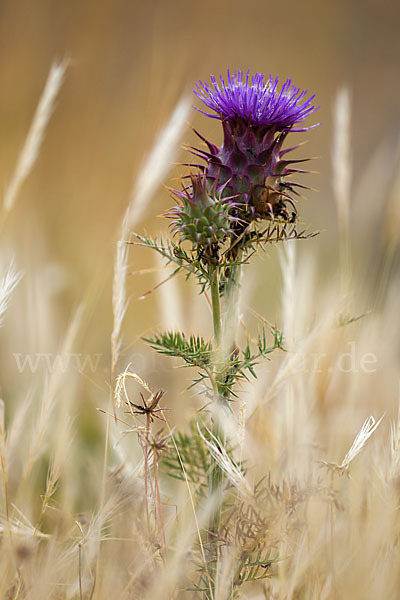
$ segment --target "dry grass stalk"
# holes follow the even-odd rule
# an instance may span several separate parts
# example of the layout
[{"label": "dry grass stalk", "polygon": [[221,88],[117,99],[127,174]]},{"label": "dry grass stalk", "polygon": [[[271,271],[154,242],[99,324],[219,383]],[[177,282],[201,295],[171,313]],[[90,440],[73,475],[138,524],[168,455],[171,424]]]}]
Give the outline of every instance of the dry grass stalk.
[{"label": "dry grass stalk", "polygon": [[83,306],[81,305],[77,310],[69,325],[67,332],[58,356],[60,360],[58,360],[46,384],[35,425],[33,429],[32,437],[27,457],[25,461],[24,468],[19,484],[17,498],[21,495],[27,482],[33,466],[44,452],[46,448],[46,434],[51,424],[57,404],[56,400],[63,382],[67,376],[67,372],[62,363],[62,357],[70,354],[81,324],[81,320],[83,315]]},{"label": "dry grass stalk", "polygon": [[210,430],[206,430],[211,440],[207,439],[201,430],[202,429],[198,426],[199,433],[214,459],[226,476],[229,481],[235,488],[241,497],[245,498],[249,501],[253,501],[253,491],[244,476],[241,470],[233,461],[226,450],[221,440],[219,440]]},{"label": "dry grass stalk", "polygon": [[351,181],[350,129],[351,117],[351,99],[349,89],[343,88],[337,92],[333,113],[334,125],[334,133],[332,155],[332,160],[333,176],[332,181],[334,193],[338,214],[339,224],[345,234],[347,235],[349,224]]},{"label": "dry grass stalk", "polygon": [[384,414],[377,422],[373,416],[366,419],[348,451],[340,464],[321,461],[322,464],[332,470],[337,472],[342,476],[345,472],[349,477],[349,468],[350,464],[360,452],[369,438],[375,431],[380,424],[384,416]]},{"label": "dry grass stalk", "polygon": [[22,271],[17,271],[15,267],[14,261],[11,261],[7,271],[3,276],[0,281],[0,328],[3,322],[4,315],[8,307],[11,295],[14,290],[18,284],[22,277]]},{"label": "dry grass stalk", "polygon": [[172,165],[174,158],[173,150],[177,151],[178,145],[188,113],[189,105],[187,98],[182,98],[176,107],[167,124],[158,137],[151,153],[140,171],[132,191],[129,204],[124,215],[122,222],[120,236],[115,254],[112,302],[113,312],[113,328],[111,338],[111,382],[114,382],[115,369],[119,358],[121,342],[121,328],[128,304],[126,294],[126,280],[129,254],[126,242],[131,230],[143,217],[153,194]]},{"label": "dry grass stalk", "polygon": [[58,64],[53,64],[51,68],[34,116],[27,136],[19,156],[16,167],[10,182],[6,190],[4,198],[3,210],[7,213],[13,208],[16,198],[22,185],[27,178],[33,167],[37,159],[43,140],[47,125],[54,109],[55,101],[63,82],[68,63],[69,62],[65,61]]},{"label": "dry grass stalk", "polygon": [[333,112],[334,126],[334,133],[332,154],[333,188],[337,210],[340,241],[340,250],[343,292],[346,293],[349,287],[350,271],[350,209],[351,177],[352,173],[351,168],[350,143],[351,103],[350,91],[346,88],[342,88],[337,94]]}]

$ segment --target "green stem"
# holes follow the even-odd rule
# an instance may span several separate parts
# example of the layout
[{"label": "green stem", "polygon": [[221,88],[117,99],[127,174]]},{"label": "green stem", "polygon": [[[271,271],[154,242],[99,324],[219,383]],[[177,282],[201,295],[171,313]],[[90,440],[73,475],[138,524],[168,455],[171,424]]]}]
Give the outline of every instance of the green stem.
[{"label": "green stem", "polygon": [[[231,347],[235,344],[237,328],[239,318],[238,314],[239,306],[239,285],[241,274],[242,264],[236,264],[230,268],[230,272],[225,285],[226,308],[224,318],[224,333],[225,343],[229,346],[226,352],[231,353]],[[240,253],[237,255],[237,262],[241,257]]]},{"label": "green stem", "polygon": [[[210,517],[207,536],[209,554],[208,561],[208,568],[211,588],[210,591],[205,593],[205,600],[213,600],[215,595],[215,591],[218,557],[218,535],[220,527],[221,513],[223,472],[215,462],[211,468],[208,477],[208,485],[210,496],[215,504],[215,506]],[[219,268],[210,261],[208,265],[209,281],[211,296],[214,340],[213,346],[214,350],[215,362],[210,379],[212,384],[215,398],[215,403],[219,401],[218,371],[221,358],[221,348],[220,350],[222,329],[219,283]],[[218,425],[212,418],[211,432],[219,439],[221,439]]]},{"label": "green stem", "polygon": [[[223,495],[224,473],[217,463],[213,461],[208,478],[208,483],[210,495],[214,504],[210,519],[207,537],[209,554],[208,561],[208,568],[212,592],[211,596],[206,593],[206,600],[213,600],[215,596],[216,584],[219,558],[218,554],[219,542],[219,534],[221,526],[221,519]],[[213,420],[212,425],[212,434],[223,443],[223,433],[220,429],[217,423]]]},{"label": "green stem", "polygon": [[210,289],[211,293],[212,309],[213,319],[214,341],[214,346],[217,350],[219,347],[221,335],[221,316],[220,301],[219,284],[218,269],[215,265],[209,264]]},{"label": "green stem", "polygon": [[[235,340],[238,316],[238,287],[241,271],[241,265],[232,266],[226,282],[225,293],[225,304],[222,325],[219,284],[219,271],[217,266],[209,263],[208,268],[212,307],[214,339],[215,360],[213,377],[214,383],[215,403],[221,402],[222,386],[221,378],[225,378],[225,373]],[[209,569],[211,588],[211,597],[206,592],[205,599],[213,598],[215,594],[216,579],[218,566],[218,538],[221,525],[221,516],[223,496],[224,473],[218,464],[214,463],[209,474],[208,484],[210,495],[216,505],[211,515],[208,529]],[[211,429],[214,436],[224,444],[224,433],[213,418]],[[227,400],[226,396],[222,401]]]}]

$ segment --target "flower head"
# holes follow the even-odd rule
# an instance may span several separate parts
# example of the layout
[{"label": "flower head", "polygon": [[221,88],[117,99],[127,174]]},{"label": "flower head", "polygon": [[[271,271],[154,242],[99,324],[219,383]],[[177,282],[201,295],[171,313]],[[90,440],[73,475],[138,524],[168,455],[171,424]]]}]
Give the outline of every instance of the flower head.
[{"label": "flower head", "polygon": [[172,189],[172,194],[180,200],[180,205],[174,207],[164,214],[172,220],[172,232],[180,234],[180,241],[190,240],[193,245],[206,247],[223,240],[230,232],[233,224],[238,220],[230,214],[237,204],[231,196],[222,197],[223,185],[217,192],[215,180],[213,188],[208,189],[206,177],[202,174],[191,174],[190,178],[191,182],[189,186],[183,187],[182,191]]},{"label": "flower head", "polygon": [[211,76],[212,85],[199,81],[194,92],[214,114],[197,109],[208,117],[234,122],[240,120],[249,125],[262,128],[275,126],[275,130],[285,130],[300,122],[317,109],[312,103],[315,95],[305,99],[307,92],[293,85],[291,79],[287,79],[279,91],[278,86],[278,77],[265,80],[263,73],[257,73],[250,78],[250,72],[235,71],[233,77],[228,69],[227,76],[227,82],[220,76],[221,88],[214,76]]},{"label": "flower head", "polygon": [[191,163],[200,173],[190,175],[190,184],[181,191],[173,191],[174,196],[179,198],[180,204],[167,213],[172,219],[172,230],[180,235],[180,241],[191,240],[195,246],[209,247],[242,238],[248,226],[255,221],[271,221],[280,224],[294,224],[297,220],[296,196],[301,196],[299,189],[309,189],[302,184],[286,178],[309,172],[298,168],[296,163],[307,162],[309,158],[288,158],[288,154],[301,144],[284,149],[283,145],[290,132],[305,131],[311,127],[304,126],[304,120],[318,108],[313,103],[314,95],[306,99],[307,92],[295,87],[289,78],[278,90],[278,77],[265,79],[264,75],[258,73],[250,77],[250,72],[236,71],[233,76],[228,70],[227,82],[221,75],[219,85],[215,77],[211,77],[212,85],[199,81],[194,92],[211,112],[199,111],[209,117],[222,120],[223,142],[219,147],[196,132],[202,143],[199,147],[189,147],[190,153],[203,160],[205,164]]}]

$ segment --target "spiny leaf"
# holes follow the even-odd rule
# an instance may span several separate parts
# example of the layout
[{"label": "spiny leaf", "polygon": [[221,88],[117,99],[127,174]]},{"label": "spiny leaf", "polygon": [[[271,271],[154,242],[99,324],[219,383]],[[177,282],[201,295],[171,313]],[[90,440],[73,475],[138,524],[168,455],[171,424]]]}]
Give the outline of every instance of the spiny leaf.
[{"label": "spiny leaf", "polygon": [[198,252],[187,252],[182,247],[175,244],[169,240],[164,240],[161,236],[159,239],[148,236],[142,236],[133,232],[133,235],[136,241],[130,243],[138,245],[142,245],[154,250],[166,259],[167,264],[175,264],[186,273],[186,279],[194,275],[202,287],[202,292],[204,291],[209,279],[207,270],[202,263],[201,256]]},{"label": "spiny leaf", "polygon": [[167,332],[158,334],[151,338],[143,338],[146,342],[150,344],[153,349],[162,354],[182,358],[188,365],[200,368],[204,368],[209,365],[212,352],[212,347],[210,342],[205,340],[201,337],[192,335],[188,338],[182,332]]},{"label": "spiny leaf", "polygon": [[223,382],[221,386],[225,396],[234,395],[232,388],[235,383],[241,380],[248,381],[250,375],[256,378],[255,366],[257,365],[260,358],[265,358],[276,349],[284,350],[282,333],[275,328],[270,329],[274,336],[273,344],[269,346],[267,340],[267,334],[264,327],[263,330],[257,341],[257,351],[253,352],[249,342],[241,352],[232,353],[231,360],[224,374]]}]

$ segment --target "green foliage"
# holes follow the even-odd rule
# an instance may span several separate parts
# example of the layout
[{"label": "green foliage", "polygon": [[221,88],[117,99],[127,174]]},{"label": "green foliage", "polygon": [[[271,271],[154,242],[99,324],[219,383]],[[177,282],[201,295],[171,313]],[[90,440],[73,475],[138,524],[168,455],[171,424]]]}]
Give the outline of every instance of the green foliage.
[{"label": "green foliage", "polygon": [[150,338],[143,338],[152,348],[158,352],[169,356],[182,358],[186,364],[203,369],[209,365],[212,352],[212,347],[210,341],[205,341],[202,337],[191,335],[187,339],[184,333],[178,332],[167,332],[158,334]]},{"label": "green foliage", "polygon": [[215,369],[215,377],[220,395],[229,400],[236,395],[233,389],[234,385],[242,380],[249,380],[249,376],[257,377],[255,370],[260,358],[267,358],[276,349],[284,350],[282,333],[275,328],[270,329],[274,337],[272,345],[268,344],[266,331],[264,327],[253,349],[249,341],[243,351],[236,348],[221,366],[216,363],[211,342],[206,340],[200,336],[191,335],[187,338],[183,332],[168,332],[156,334],[152,337],[142,338],[155,350],[161,354],[181,358],[186,365],[199,369],[199,377],[194,380],[191,386],[201,383],[206,383],[206,379],[213,377],[212,369]]},{"label": "green foliage", "polygon": [[[257,222],[250,223],[222,254],[229,258],[227,265],[223,265],[224,267],[247,263],[250,257],[258,251],[264,250],[267,245],[295,239],[302,240],[311,238],[316,236],[319,232],[313,232],[309,233],[305,229],[298,231],[296,225],[286,222],[282,222],[276,220],[261,228]],[[233,257],[240,254],[242,259],[238,264]],[[224,286],[225,275],[221,272],[221,282]]]},{"label": "green foliage", "polygon": [[187,252],[182,245],[177,245],[169,240],[164,240],[162,237],[158,239],[133,233],[132,235],[137,241],[132,243],[145,246],[155,251],[166,259],[166,264],[173,264],[177,265],[176,273],[183,271],[187,279],[191,276],[195,276],[201,286],[201,293],[205,290],[209,280],[209,277],[206,266],[202,260],[202,252],[198,249],[193,249]]},{"label": "green foliage", "polygon": [[198,496],[202,496],[206,495],[207,479],[210,471],[213,466],[213,461],[204,441],[199,432],[197,425],[197,420],[190,420],[188,433],[177,432],[174,436],[174,450],[164,457],[162,463],[163,467],[170,476],[179,480],[188,481],[196,485],[196,492]]},{"label": "green foliage", "polygon": [[[231,582],[232,594],[232,598],[240,597],[241,587],[244,583],[255,582],[271,577],[271,568],[273,564],[281,560],[279,556],[273,556],[273,552],[271,549],[263,550],[258,549],[250,552],[243,551],[240,555],[236,562],[236,572]],[[188,588],[191,591],[201,592],[208,595],[210,587],[210,574],[204,563],[198,563],[199,579],[199,583],[194,583],[192,588]],[[210,557],[207,561],[208,568],[214,560]]]},{"label": "green foliage", "polygon": [[269,570],[272,564],[278,561],[279,557],[272,558],[272,552],[271,549],[263,552],[260,549],[249,554],[244,553],[239,564],[239,569],[237,578],[234,582],[234,586],[239,586],[246,582],[262,580],[270,576]]},{"label": "green foliage", "polygon": [[[171,452],[164,455],[161,463],[163,468],[168,475],[176,479],[183,481],[187,480],[196,485],[196,494],[200,497],[205,496],[208,484],[208,480],[213,469],[216,468],[216,464],[210,453],[205,440],[216,443],[207,427],[202,427],[203,420],[197,417],[189,422],[189,431],[186,433],[180,432],[174,433],[174,444]],[[233,457],[234,447],[226,440],[223,447],[234,463]]]},{"label": "green foliage", "polygon": [[[252,506],[235,505],[229,495],[225,494],[221,507],[223,514],[227,514],[227,521],[216,540],[219,554],[226,548],[230,551],[229,547],[231,543],[235,544],[232,535],[231,518],[238,514],[246,513],[246,527],[241,530],[241,535],[236,541],[241,550],[237,558],[232,580],[232,599],[237,596],[243,583],[262,580],[270,576],[270,566],[280,558],[272,556],[272,550],[264,547],[265,543],[260,541],[265,537],[268,526],[256,512]],[[216,465],[203,438],[207,439],[211,436],[207,427],[199,427],[198,419],[191,419],[188,433],[177,432],[174,436],[174,450],[163,456],[161,464],[161,468],[171,477],[194,484],[192,490],[197,503],[208,499],[209,483],[210,474]],[[197,565],[199,581],[192,583],[192,587],[187,590],[204,594],[207,599],[210,591],[210,583],[215,583],[212,579],[215,573],[216,557],[213,553],[213,549],[205,539],[203,543],[207,557],[206,564],[199,558]],[[232,459],[233,448],[225,442],[224,447]]]},{"label": "green foliage", "polygon": [[[293,239],[307,239],[314,236],[318,233],[298,232],[295,226],[287,223],[283,224],[278,222],[270,224],[260,231],[254,223],[243,231],[229,247],[224,249],[220,248],[212,259],[219,272],[221,290],[223,290],[228,279],[227,274],[233,267],[245,264],[254,253],[264,248],[266,244],[272,244],[282,241]],[[186,250],[182,243],[176,244],[172,241],[161,237],[157,239],[147,235],[143,236],[132,232],[133,244],[145,246],[155,251],[166,259],[166,264],[175,264],[177,267],[174,274],[182,271],[187,278],[194,276],[201,287],[201,293],[204,292],[210,281],[208,269],[208,262],[211,258],[205,255],[205,250],[199,245]],[[241,255],[241,259],[234,258]]]},{"label": "green foliage", "polygon": [[256,345],[256,350],[253,350],[249,342],[242,352],[238,349],[232,353],[230,361],[220,380],[220,390],[222,395],[228,398],[231,396],[236,396],[233,389],[234,384],[242,380],[249,381],[249,375],[257,378],[255,367],[258,363],[260,358],[265,358],[269,359],[269,355],[276,349],[284,350],[283,343],[283,337],[281,332],[275,328],[271,329],[274,337],[272,345],[268,345],[267,338],[267,333],[264,327],[258,339]]}]

